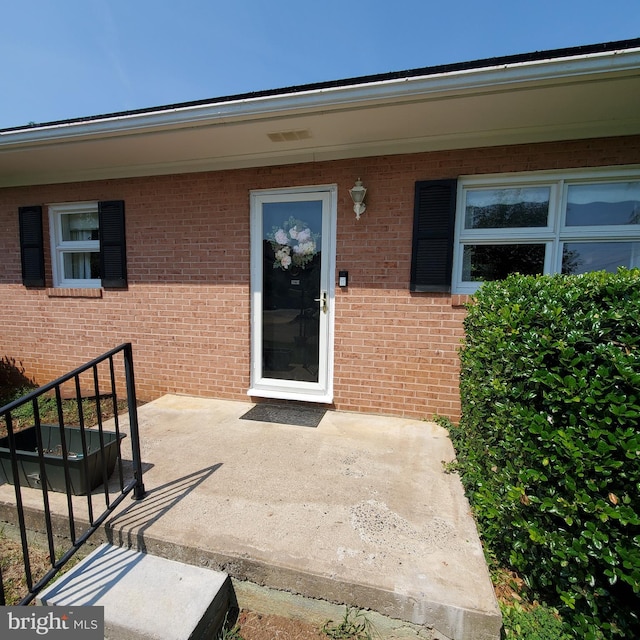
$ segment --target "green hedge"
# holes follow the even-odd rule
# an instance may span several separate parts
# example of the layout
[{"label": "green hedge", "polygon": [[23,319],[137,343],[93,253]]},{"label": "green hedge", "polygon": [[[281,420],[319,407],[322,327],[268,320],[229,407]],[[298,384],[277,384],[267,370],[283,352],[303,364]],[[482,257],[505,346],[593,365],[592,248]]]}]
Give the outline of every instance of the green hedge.
[{"label": "green hedge", "polygon": [[461,353],[462,419],[452,431],[460,472],[487,548],[501,562],[519,572],[537,596],[558,607],[580,638],[640,637],[640,271],[621,270],[616,274],[597,272],[579,276],[512,276],[503,281],[483,284],[469,307],[465,323],[466,337]]}]

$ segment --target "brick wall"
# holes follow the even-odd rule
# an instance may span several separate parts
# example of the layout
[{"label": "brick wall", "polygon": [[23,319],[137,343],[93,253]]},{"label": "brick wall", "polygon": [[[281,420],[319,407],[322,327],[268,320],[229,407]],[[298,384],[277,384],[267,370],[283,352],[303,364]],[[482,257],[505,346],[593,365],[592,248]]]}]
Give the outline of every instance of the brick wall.
[{"label": "brick wall", "polygon": [[[338,183],[337,270],[349,270],[349,288],[335,290],[335,408],[429,418],[437,413],[456,419],[459,413],[457,352],[463,335],[464,297],[441,294],[411,294],[409,287],[414,181],[487,173],[630,164],[640,161],[640,137],[630,137],[379,157],[289,166],[7,189],[0,189],[0,358],[14,359],[30,378],[43,384],[126,340],[133,343],[139,397],[149,400],[169,391],[247,401],[250,341],[249,190],[333,183]],[[96,290],[85,296],[74,290],[26,289],[21,284],[17,209],[24,205],[121,198],[126,202],[128,290]],[[367,212],[356,222],[348,190],[359,176],[367,187]],[[48,283],[51,279],[51,264],[47,261]]]}]

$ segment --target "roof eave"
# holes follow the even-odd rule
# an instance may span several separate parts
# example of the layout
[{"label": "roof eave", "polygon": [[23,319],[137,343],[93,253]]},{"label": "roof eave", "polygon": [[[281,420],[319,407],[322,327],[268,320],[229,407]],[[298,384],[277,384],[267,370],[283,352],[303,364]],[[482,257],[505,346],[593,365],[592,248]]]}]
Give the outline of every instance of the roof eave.
[{"label": "roof eave", "polygon": [[119,114],[83,121],[72,121],[19,129],[0,131],[0,149],[45,144],[56,144],[72,141],[137,134],[272,118],[279,118],[329,110],[334,111],[418,100],[437,100],[484,92],[497,93],[535,86],[542,87],[559,83],[579,82],[599,76],[637,74],[640,67],[640,47],[585,55],[520,62],[420,76],[412,76],[365,83],[315,89],[187,106],[177,105],[166,109],[130,114]]},{"label": "roof eave", "polygon": [[636,107],[640,90],[640,39],[634,47],[555,55],[494,61],[484,66],[462,66],[304,87],[128,113],[0,131],[0,187],[19,186],[292,164],[382,155],[640,134],[640,113]]}]

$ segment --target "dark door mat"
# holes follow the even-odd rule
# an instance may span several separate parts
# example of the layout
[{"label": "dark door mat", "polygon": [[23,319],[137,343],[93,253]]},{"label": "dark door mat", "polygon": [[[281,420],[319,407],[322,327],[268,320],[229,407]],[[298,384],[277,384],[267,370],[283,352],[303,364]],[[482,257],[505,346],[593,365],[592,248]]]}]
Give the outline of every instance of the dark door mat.
[{"label": "dark door mat", "polygon": [[323,409],[309,408],[303,408],[273,405],[264,403],[266,404],[257,404],[239,419],[258,421],[281,424],[316,428],[327,411]]}]

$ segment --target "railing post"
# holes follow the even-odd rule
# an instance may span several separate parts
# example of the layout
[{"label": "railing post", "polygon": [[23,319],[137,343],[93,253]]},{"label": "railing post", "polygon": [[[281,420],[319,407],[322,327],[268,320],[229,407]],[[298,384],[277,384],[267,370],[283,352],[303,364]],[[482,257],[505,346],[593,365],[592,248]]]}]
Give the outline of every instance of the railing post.
[{"label": "railing post", "polygon": [[124,356],[127,396],[127,401],[129,417],[134,476],[136,480],[136,484],[133,491],[133,498],[137,500],[144,498],[146,492],[142,479],[142,469],[139,434],[137,415],[137,402],[135,386],[132,347],[131,343],[124,344]]}]

